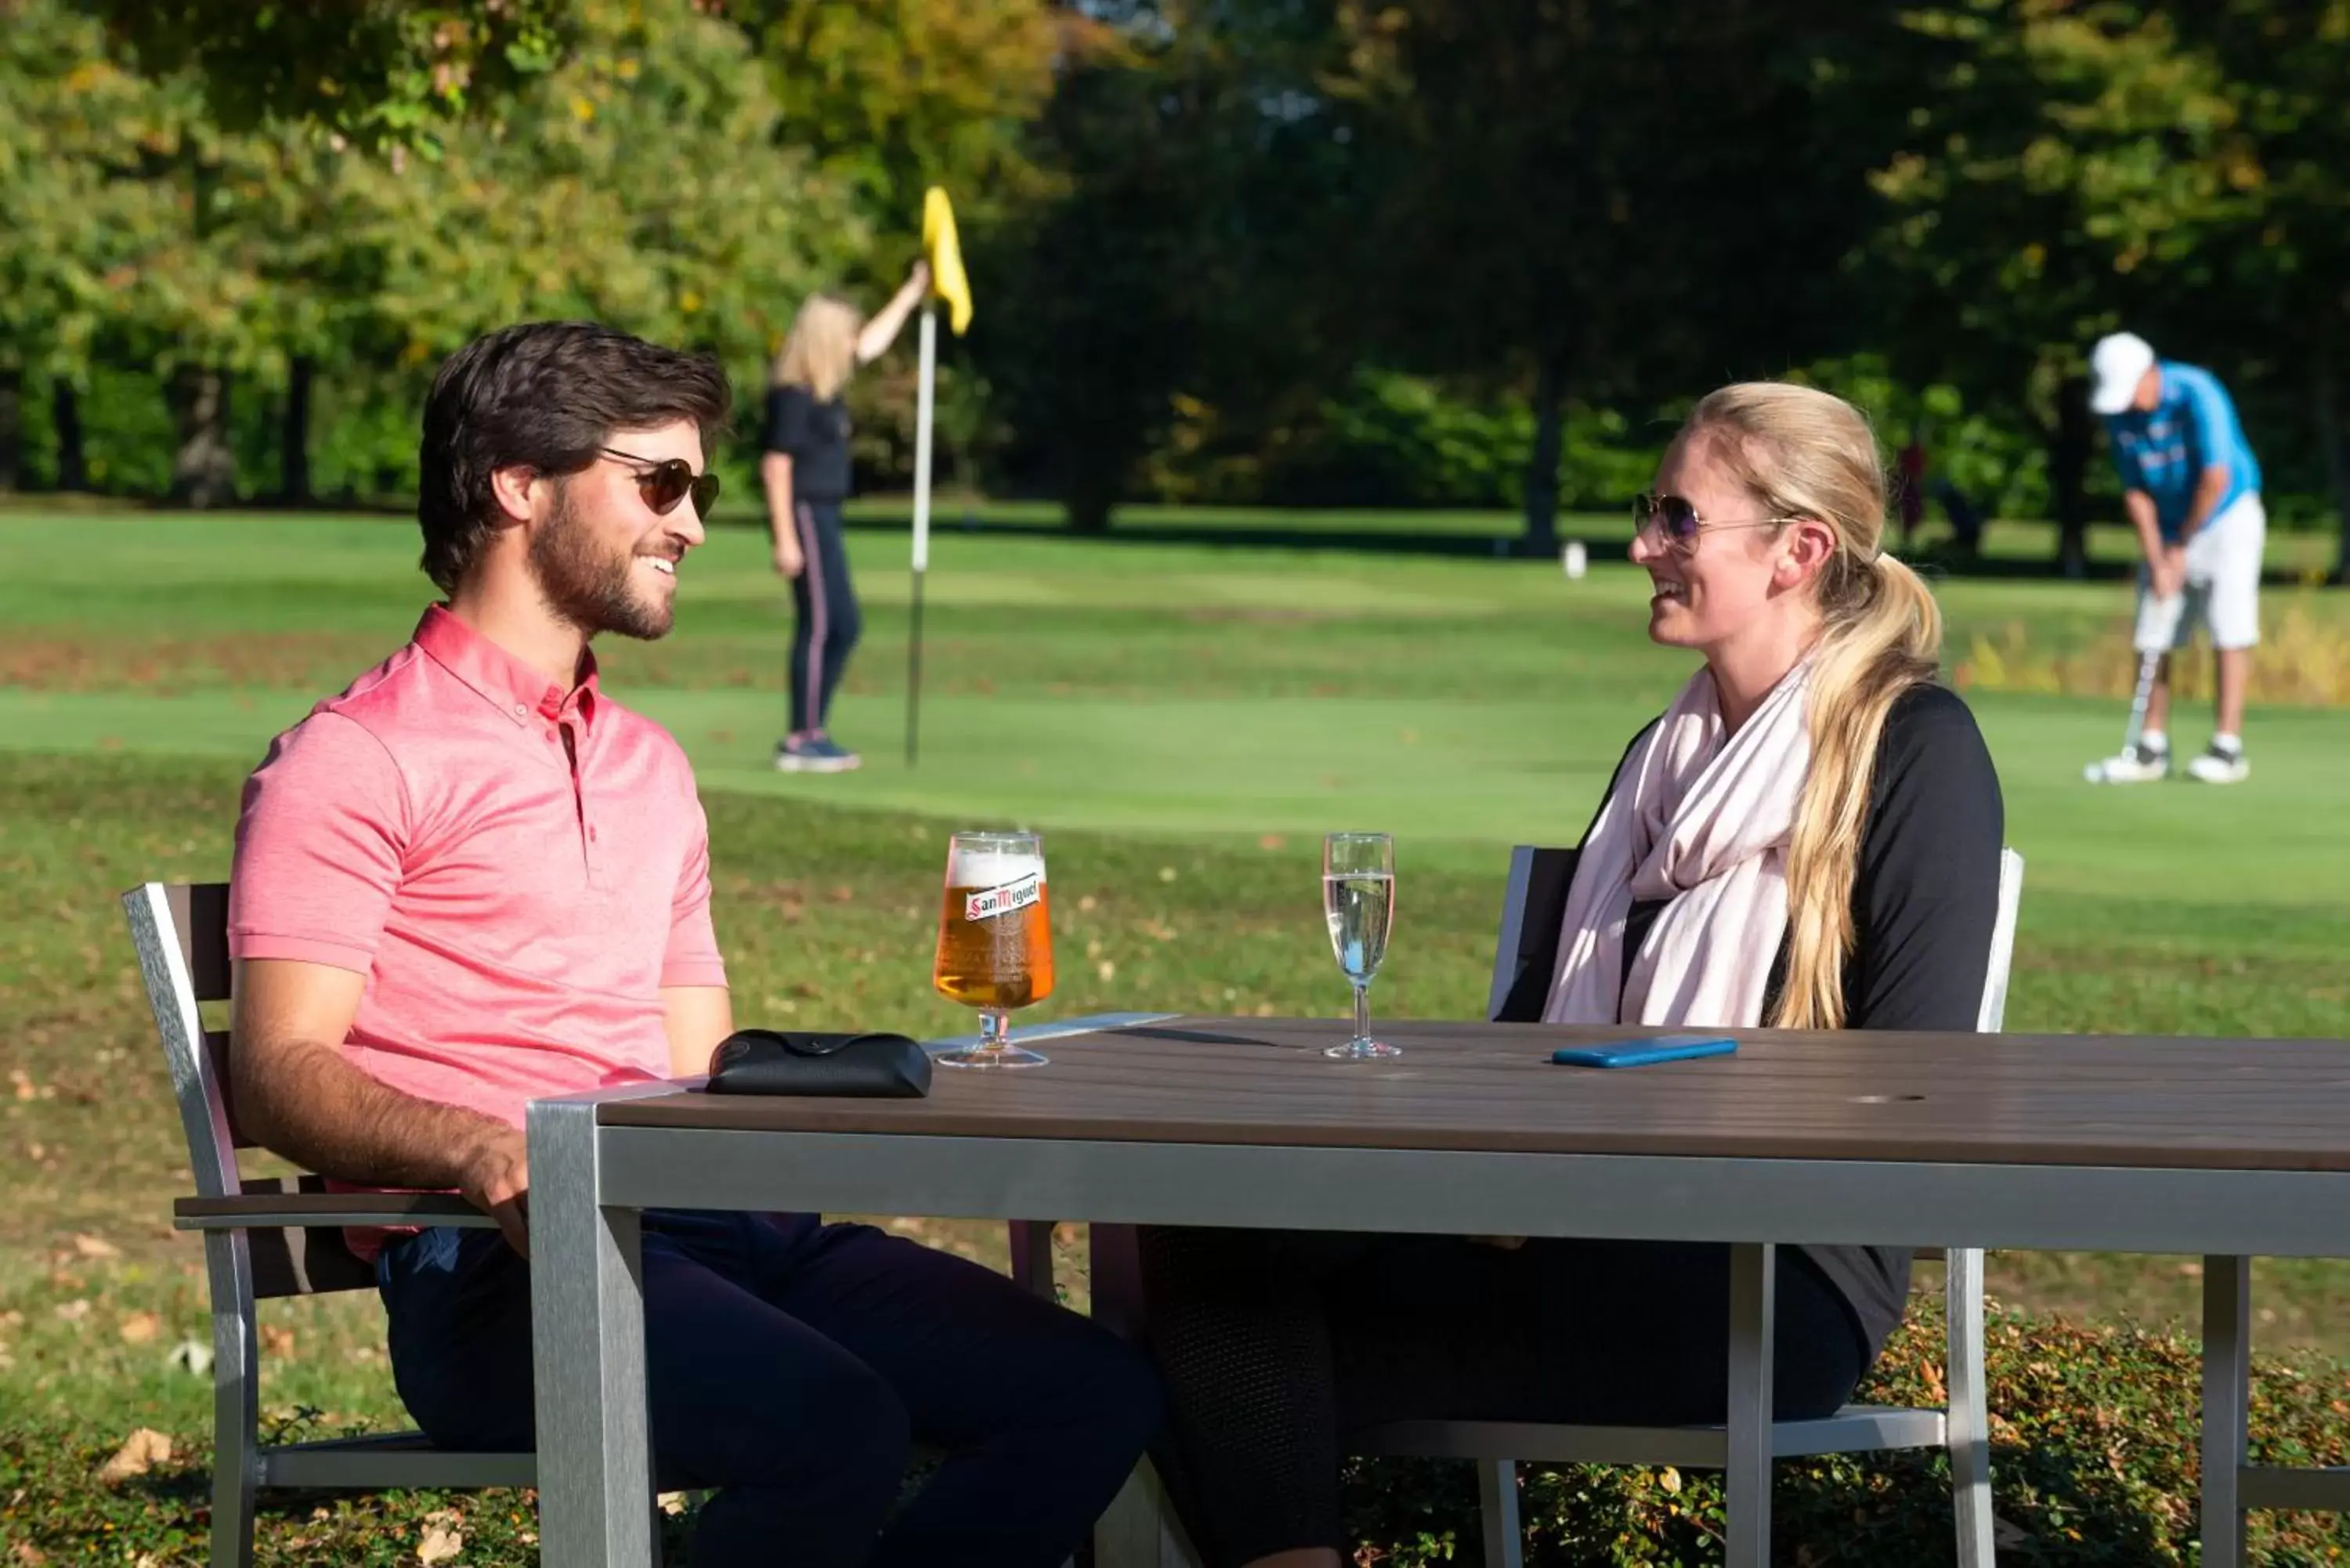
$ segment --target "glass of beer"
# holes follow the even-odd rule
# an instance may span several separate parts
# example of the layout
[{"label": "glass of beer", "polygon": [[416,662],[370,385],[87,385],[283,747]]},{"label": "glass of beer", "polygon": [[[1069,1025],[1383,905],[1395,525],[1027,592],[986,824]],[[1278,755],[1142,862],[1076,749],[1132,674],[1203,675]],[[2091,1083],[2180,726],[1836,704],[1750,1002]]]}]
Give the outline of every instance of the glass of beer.
[{"label": "glass of beer", "polygon": [[1372,1039],[1369,1033],[1367,992],[1381,965],[1390,932],[1394,893],[1392,837],[1385,834],[1336,833],[1326,837],[1323,869],[1324,907],[1330,939],[1338,965],[1353,984],[1355,1011],[1354,1037],[1344,1044],[1326,1048],[1325,1056],[1352,1060],[1385,1058],[1400,1055],[1400,1048]]},{"label": "glass of beer", "polygon": [[1043,1065],[1047,1057],[1007,1043],[1007,1014],[1049,996],[1055,982],[1045,861],[1039,837],[1031,832],[959,832],[951,838],[934,970],[934,987],[951,1001],[981,1010],[981,1040],[977,1044],[941,1053],[934,1059],[944,1065],[986,1069]]}]

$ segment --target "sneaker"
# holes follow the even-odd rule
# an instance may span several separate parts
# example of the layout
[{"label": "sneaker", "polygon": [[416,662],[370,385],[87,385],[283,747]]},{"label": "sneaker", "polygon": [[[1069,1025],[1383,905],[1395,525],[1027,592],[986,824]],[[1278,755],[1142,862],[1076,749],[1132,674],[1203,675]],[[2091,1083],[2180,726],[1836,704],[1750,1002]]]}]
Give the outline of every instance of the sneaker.
[{"label": "sneaker", "polygon": [[782,772],[837,773],[853,770],[861,765],[861,756],[841,747],[827,737],[817,736],[795,740],[789,738],[776,745],[774,766]]},{"label": "sneaker", "polygon": [[2131,784],[2159,781],[2167,777],[2170,770],[2170,755],[2167,747],[2157,749],[2138,742],[2113,757],[2091,765],[2088,774],[2091,781],[2113,784]]},{"label": "sneaker", "polygon": [[2189,764],[2188,773],[2196,780],[2210,784],[2230,784],[2243,781],[2249,775],[2249,765],[2241,748],[2226,748],[2215,742],[2205,753],[2198,756]]}]

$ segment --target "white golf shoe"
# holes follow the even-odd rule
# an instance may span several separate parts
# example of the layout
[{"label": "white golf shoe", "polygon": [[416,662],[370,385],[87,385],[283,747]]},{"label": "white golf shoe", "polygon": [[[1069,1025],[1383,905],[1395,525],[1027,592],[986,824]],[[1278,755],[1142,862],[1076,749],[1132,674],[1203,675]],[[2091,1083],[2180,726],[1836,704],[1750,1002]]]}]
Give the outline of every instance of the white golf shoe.
[{"label": "white golf shoe", "polygon": [[2231,784],[2243,781],[2249,774],[2249,765],[2241,748],[2224,748],[2215,742],[2205,753],[2197,756],[2188,766],[2189,774],[2196,780],[2210,784]]},{"label": "white golf shoe", "polygon": [[2162,781],[2170,772],[2170,757],[2168,748],[2150,748],[2141,742],[2134,744],[2115,756],[2090,765],[2087,774],[2091,781],[2110,784],[2135,784]]}]

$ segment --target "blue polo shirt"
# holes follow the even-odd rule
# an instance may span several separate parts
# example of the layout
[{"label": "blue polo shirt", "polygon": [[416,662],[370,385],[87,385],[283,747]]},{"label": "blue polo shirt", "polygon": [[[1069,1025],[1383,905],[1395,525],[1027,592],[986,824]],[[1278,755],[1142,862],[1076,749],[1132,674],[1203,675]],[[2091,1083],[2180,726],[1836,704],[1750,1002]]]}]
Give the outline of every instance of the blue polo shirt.
[{"label": "blue polo shirt", "polygon": [[2160,532],[2166,540],[2178,540],[2192,511],[2195,492],[2203,471],[2217,462],[2227,466],[2230,485],[2212,516],[2216,517],[2245,494],[2257,492],[2262,481],[2259,465],[2243,434],[2233,401],[2217,379],[2199,367],[2160,361],[2160,400],[2148,413],[2135,409],[2104,418],[2116,469],[2124,488],[2146,491],[2155,503]]}]

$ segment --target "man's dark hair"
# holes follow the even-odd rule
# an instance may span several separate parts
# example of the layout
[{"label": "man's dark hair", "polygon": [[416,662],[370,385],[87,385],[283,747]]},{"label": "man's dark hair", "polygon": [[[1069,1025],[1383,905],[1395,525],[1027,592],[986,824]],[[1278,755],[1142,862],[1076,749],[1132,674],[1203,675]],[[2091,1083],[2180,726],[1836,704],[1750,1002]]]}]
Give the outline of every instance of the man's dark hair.
[{"label": "man's dark hair", "polygon": [[453,593],[495,531],[500,514],[491,486],[494,471],[516,465],[556,476],[576,473],[592,463],[615,431],[693,419],[701,428],[705,450],[728,416],[732,389],[714,357],[674,351],[592,322],[539,322],[505,327],[477,338],[447,359],[438,371],[425,407],[420,452],[419,519],[424,541],[421,567],[442,591]]}]

